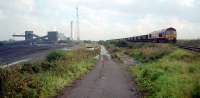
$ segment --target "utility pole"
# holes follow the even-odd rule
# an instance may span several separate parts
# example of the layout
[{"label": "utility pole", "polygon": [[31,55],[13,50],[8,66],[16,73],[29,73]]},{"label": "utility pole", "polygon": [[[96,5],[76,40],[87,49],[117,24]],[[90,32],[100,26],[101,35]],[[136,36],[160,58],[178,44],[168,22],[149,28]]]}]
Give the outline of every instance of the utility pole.
[{"label": "utility pole", "polygon": [[79,17],[78,6],[76,9],[76,16],[77,20],[76,18],[77,26],[77,39],[79,42],[80,38],[80,34],[79,23]]},{"label": "utility pole", "polygon": [[73,21],[70,22],[71,32],[71,40],[73,40]]}]

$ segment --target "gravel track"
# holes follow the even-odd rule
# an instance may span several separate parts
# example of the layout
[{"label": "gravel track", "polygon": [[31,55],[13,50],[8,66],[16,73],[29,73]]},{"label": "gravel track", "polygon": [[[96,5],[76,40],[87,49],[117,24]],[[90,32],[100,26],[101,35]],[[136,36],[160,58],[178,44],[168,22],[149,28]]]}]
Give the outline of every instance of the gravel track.
[{"label": "gravel track", "polygon": [[104,47],[102,45],[101,50],[101,54],[99,62],[96,65],[93,70],[86,75],[83,79],[79,81],[75,87],[70,90],[64,90],[62,95],[61,95],[56,98],[138,98],[136,92],[135,88],[132,85],[131,79],[129,75],[127,70],[126,70],[125,66],[123,66],[114,62],[110,57],[110,56]]}]

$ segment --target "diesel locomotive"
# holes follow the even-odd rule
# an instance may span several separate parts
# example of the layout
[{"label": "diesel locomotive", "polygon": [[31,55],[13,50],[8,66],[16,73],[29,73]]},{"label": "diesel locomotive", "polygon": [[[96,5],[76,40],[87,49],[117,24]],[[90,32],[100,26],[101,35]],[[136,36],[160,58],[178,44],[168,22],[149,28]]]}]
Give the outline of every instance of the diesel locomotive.
[{"label": "diesel locomotive", "polygon": [[175,28],[169,27],[171,28],[168,28],[152,32],[146,35],[136,36],[127,38],[117,39],[115,40],[120,40],[132,42],[158,42],[156,43],[165,42],[173,42],[175,43],[176,41],[177,33]]}]

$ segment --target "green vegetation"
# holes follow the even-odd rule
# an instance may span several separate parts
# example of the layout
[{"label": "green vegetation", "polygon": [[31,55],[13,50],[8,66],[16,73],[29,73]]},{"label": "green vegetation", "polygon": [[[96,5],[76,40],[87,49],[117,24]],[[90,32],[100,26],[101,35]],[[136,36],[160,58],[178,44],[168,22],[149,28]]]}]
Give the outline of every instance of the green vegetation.
[{"label": "green vegetation", "polygon": [[98,53],[99,55],[99,49],[95,49],[94,51],[83,49],[77,49],[79,50],[67,51],[60,51],[62,50],[52,52],[47,56],[47,60],[43,61],[39,61],[34,63],[27,63],[16,66],[11,68],[1,69],[0,70],[0,94],[1,98],[45,98],[54,96],[61,90],[66,86],[71,85],[72,82],[77,79],[81,77],[84,73],[88,72],[95,63],[96,61],[97,60],[93,59]]},{"label": "green vegetation", "polygon": [[[173,44],[147,43],[126,43],[129,45],[126,47],[118,47],[115,41],[115,43],[111,42],[106,43],[103,43],[108,49],[114,59],[120,59],[120,57],[116,55],[123,53],[135,59],[141,63],[139,63],[129,68],[131,74],[132,74],[133,78],[137,85],[139,90],[143,93],[144,97],[149,98],[200,98],[200,53],[185,50],[174,47]],[[185,42],[182,44],[186,45]]]},{"label": "green vegetation", "polygon": [[138,59],[138,60],[142,62],[142,63],[135,66],[130,67],[131,74],[132,72],[139,88],[146,96],[146,97],[153,98],[199,98],[200,96],[200,54],[198,53],[193,52],[174,48],[169,45],[163,44],[163,46],[159,45],[155,47],[142,47],[137,49],[133,49],[132,53],[130,53],[131,56]]},{"label": "green vegetation", "polygon": [[111,55],[112,59],[116,61],[117,62],[122,63],[123,62],[120,57],[120,56],[122,52],[121,53],[122,49],[123,48],[115,47],[116,48],[112,47],[107,47],[107,48]]},{"label": "green vegetation", "polygon": [[147,62],[151,62],[157,60],[165,55],[171,53],[169,52],[173,52],[172,51],[171,45],[167,44],[158,44],[156,45],[151,45],[153,46],[147,45],[145,47],[145,45],[139,48],[134,48],[132,51],[128,52],[128,56],[129,55],[133,57],[137,60],[143,63]]},{"label": "green vegetation", "polygon": [[63,51],[54,51],[48,54],[47,59],[47,61],[51,62],[54,61],[68,59],[66,58],[70,56],[68,56],[69,54],[70,53],[66,53],[63,49]]},{"label": "green vegetation", "polygon": [[170,53],[173,49],[170,47],[173,45],[169,44],[165,44],[151,43],[142,43],[136,42],[138,43],[127,43],[127,47],[121,47],[117,46],[117,44],[116,43],[106,44],[105,45],[109,52],[110,52],[113,59],[116,59],[116,61],[120,61],[122,62],[119,55],[125,54],[135,58],[137,60],[143,63],[145,62],[149,62],[149,61],[151,62],[158,59],[159,58],[165,55]]},{"label": "green vegetation", "polygon": [[200,39],[196,40],[178,40],[176,44],[178,45],[185,46],[197,47],[200,48]]}]

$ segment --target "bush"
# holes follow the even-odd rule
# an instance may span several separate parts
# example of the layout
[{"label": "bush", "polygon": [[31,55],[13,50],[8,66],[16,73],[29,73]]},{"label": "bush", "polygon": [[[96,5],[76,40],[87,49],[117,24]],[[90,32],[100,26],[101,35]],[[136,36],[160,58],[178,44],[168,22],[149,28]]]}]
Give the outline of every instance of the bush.
[{"label": "bush", "polygon": [[198,85],[196,85],[192,94],[192,98],[200,98],[200,82],[198,83],[196,84]]},{"label": "bush", "polygon": [[47,57],[47,61],[51,62],[54,61],[58,60],[62,60],[66,59],[66,52],[64,51],[58,50],[60,51],[54,51],[48,54]]},{"label": "bush", "polygon": [[42,71],[42,69],[40,65],[41,64],[35,63],[37,64],[33,64],[32,67],[33,72],[38,73]]},{"label": "bush", "polygon": [[33,73],[32,64],[30,63],[24,63],[21,68],[20,72],[23,73]]},{"label": "bush", "polygon": [[128,47],[128,44],[124,41],[120,41],[116,43],[116,46],[121,47]]},{"label": "bush", "polygon": [[36,89],[28,88],[28,87],[24,89],[22,93],[22,98],[37,98],[37,93]]}]

